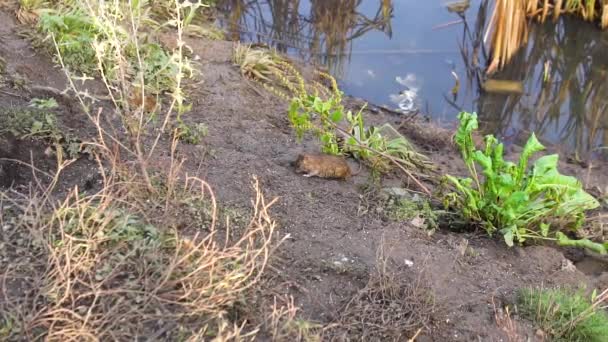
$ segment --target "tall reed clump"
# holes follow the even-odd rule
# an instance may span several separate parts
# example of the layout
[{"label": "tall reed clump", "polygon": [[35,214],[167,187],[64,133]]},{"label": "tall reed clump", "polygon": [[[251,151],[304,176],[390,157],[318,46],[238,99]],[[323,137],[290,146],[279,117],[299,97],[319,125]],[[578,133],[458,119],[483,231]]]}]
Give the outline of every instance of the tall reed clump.
[{"label": "tall reed clump", "polygon": [[484,38],[491,48],[491,59],[486,72],[490,74],[504,67],[518,50],[528,42],[528,19],[530,18],[543,23],[549,18],[556,20],[563,14],[575,15],[587,21],[598,22],[602,29],[608,28],[608,2],[597,0],[495,0],[495,5],[489,25]]}]

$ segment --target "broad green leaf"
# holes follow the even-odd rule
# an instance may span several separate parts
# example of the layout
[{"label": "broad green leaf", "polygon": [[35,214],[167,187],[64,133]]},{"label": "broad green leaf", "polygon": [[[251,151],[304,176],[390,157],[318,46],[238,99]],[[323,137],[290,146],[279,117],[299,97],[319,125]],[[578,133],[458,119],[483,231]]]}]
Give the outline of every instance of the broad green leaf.
[{"label": "broad green leaf", "polygon": [[485,175],[486,179],[484,190],[491,192],[486,196],[494,196],[496,193],[496,180],[495,182],[496,175],[494,171],[493,166],[492,160],[490,156],[488,156],[481,151],[475,151],[472,157],[478,163],[479,163],[483,170],[483,174]]},{"label": "broad green leaf", "polygon": [[337,123],[341,121],[343,116],[343,115],[342,111],[337,110],[332,113],[331,118],[332,122]]},{"label": "broad green leaf", "polygon": [[505,166],[505,162],[503,158],[504,149],[504,145],[501,143],[494,145],[494,147],[491,155],[492,159],[493,167],[496,173],[497,172],[501,172]]},{"label": "broad green leaf", "polygon": [[529,191],[536,193],[541,193],[555,201],[560,205],[559,211],[566,214],[576,211],[583,212],[581,211],[597,208],[600,204],[594,197],[584,191],[580,182],[574,177],[560,174],[557,170],[558,160],[558,156],[554,154],[542,157],[535,162],[532,174],[532,178],[528,187]]},{"label": "broad green leaf", "polygon": [[556,154],[550,154],[552,155],[547,155],[539,158],[534,164],[533,169],[533,178],[542,178],[543,176],[557,172],[558,162],[559,156]]},{"label": "broad green leaf", "polygon": [[500,173],[496,178],[496,196],[502,199],[505,197],[510,195],[516,188],[512,175],[508,173]]},{"label": "broad green leaf", "polygon": [[487,170],[492,171],[492,159],[481,151],[475,151],[472,156],[474,160],[480,164],[484,170],[484,171]]},{"label": "broad green leaf", "polygon": [[332,103],[328,101],[329,102],[323,102],[321,108],[323,113],[329,112],[332,106]]},{"label": "broad green leaf", "polygon": [[545,223],[541,223],[540,226],[540,230],[541,234],[543,237],[547,237],[549,232],[550,226],[550,224]]},{"label": "broad green leaf", "polygon": [[523,150],[520,156],[517,173],[515,178],[518,183],[522,180],[525,174],[529,158],[537,152],[544,150],[544,146],[539,142],[534,133],[532,133]]},{"label": "broad green leaf", "polygon": [[569,195],[559,207],[559,211],[565,215],[571,215],[576,212],[582,212],[586,210],[590,210],[598,208],[600,204],[598,200],[580,188],[573,194]]},{"label": "broad green leaf", "polygon": [[458,116],[460,123],[459,127],[455,135],[455,142],[459,148],[463,156],[465,163],[469,164],[473,163],[471,157],[475,149],[472,138],[472,132],[478,128],[477,115],[476,113],[461,112]]},{"label": "broad green leaf", "polygon": [[488,157],[489,156],[493,154],[492,151],[494,150],[494,146],[498,143],[498,140],[492,135],[487,135],[484,137],[485,147],[485,153]]},{"label": "broad green leaf", "polygon": [[514,229],[516,229],[516,227],[510,227],[502,230],[501,231],[503,234],[504,240],[507,245],[507,246],[512,247],[514,246]]},{"label": "broad green leaf", "polygon": [[516,191],[504,200],[503,205],[503,206],[507,207],[516,208],[524,206],[529,200],[529,194],[523,191]]},{"label": "broad green leaf", "polygon": [[315,98],[313,104],[313,110],[317,112],[317,113],[321,113],[323,110],[323,108],[324,104],[320,98],[316,97]]}]

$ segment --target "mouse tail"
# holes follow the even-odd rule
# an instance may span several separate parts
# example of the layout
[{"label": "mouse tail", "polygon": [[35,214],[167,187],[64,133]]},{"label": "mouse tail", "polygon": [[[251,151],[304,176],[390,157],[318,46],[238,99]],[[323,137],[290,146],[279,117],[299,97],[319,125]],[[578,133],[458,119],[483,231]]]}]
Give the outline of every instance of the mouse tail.
[{"label": "mouse tail", "polygon": [[358,166],[359,166],[356,172],[352,173],[352,176],[358,175],[361,172],[362,168],[362,164],[361,160],[357,159]]}]

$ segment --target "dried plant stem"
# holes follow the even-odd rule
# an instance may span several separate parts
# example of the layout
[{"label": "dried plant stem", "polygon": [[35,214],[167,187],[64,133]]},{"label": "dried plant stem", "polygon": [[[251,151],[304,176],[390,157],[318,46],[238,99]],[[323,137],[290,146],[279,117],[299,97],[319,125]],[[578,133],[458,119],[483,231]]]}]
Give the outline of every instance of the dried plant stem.
[{"label": "dried plant stem", "polygon": [[336,125],[337,124],[332,123],[332,125],[343,137],[348,138],[353,138],[357,143],[357,147],[362,148],[385,158],[391,162],[406,174],[408,178],[412,180],[426,195],[431,196],[432,194],[430,190],[410,171],[406,168],[394,157],[384,152],[375,149],[368,146],[360,141],[354,136],[345,130]]}]

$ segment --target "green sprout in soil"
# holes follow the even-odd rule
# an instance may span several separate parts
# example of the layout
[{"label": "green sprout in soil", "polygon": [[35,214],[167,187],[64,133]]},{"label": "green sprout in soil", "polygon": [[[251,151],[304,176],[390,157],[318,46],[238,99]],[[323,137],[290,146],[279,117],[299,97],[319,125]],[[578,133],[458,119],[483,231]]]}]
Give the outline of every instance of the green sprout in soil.
[{"label": "green sprout in soil", "polygon": [[564,341],[597,342],[605,341],[608,334],[608,314],[598,305],[606,300],[606,291],[598,296],[594,293],[590,300],[581,290],[573,291],[572,290],[559,289],[522,289],[517,292],[518,311],[525,317],[535,322],[538,326],[552,337],[554,341]]},{"label": "green sprout in soil", "polygon": [[388,216],[391,220],[398,221],[408,221],[416,227],[425,229],[429,234],[433,234],[439,226],[438,219],[438,212],[432,208],[430,201],[423,199],[407,199],[403,198],[389,202],[388,211]]},{"label": "green sprout in soil", "polygon": [[126,4],[113,4],[113,8],[96,7],[83,3],[74,3],[54,9],[42,9],[38,27],[39,31],[45,36],[43,46],[54,54],[56,49],[61,56],[63,63],[73,71],[90,75],[101,72],[110,83],[123,82],[125,77],[133,83],[143,78],[146,85],[154,94],[174,89],[176,74],[183,71],[185,65],[188,73],[192,71],[188,62],[180,64],[172,52],[165,49],[151,39],[148,34],[140,32],[136,34],[130,33],[128,27],[123,27],[122,22],[129,19],[119,11],[132,12],[137,16],[138,23],[143,23],[149,28],[155,29],[162,26],[154,21],[145,10],[146,4],[133,4],[136,8],[123,8]]},{"label": "green sprout in soil", "polygon": [[183,122],[179,122],[176,127],[177,131],[178,138],[182,141],[189,144],[199,144],[202,140],[202,139],[208,135],[208,127],[204,123],[200,123],[191,125],[187,125],[187,124]]},{"label": "green sprout in soil", "polygon": [[0,135],[9,134],[19,139],[39,140],[61,149],[64,155],[71,159],[78,158],[81,152],[91,152],[83,150],[80,140],[71,134],[64,132],[60,127],[54,110],[58,105],[55,99],[42,99],[34,98],[26,108],[7,108],[0,111]]},{"label": "green sprout in soil", "polygon": [[53,10],[49,9],[42,12],[39,23],[39,28],[42,33],[49,35],[46,39],[49,50],[53,50],[51,36],[52,35],[57,43],[58,49],[62,56],[66,64],[70,66],[73,70],[83,73],[91,74],[96,70],[97,62],[93,45],[96,39],[102,39],[101,30],[95,23],[93,19],[80,10],[71,10],[65,13],[59,10]]},{"label": "green sprout in soil", "polygon": [[533,133],[524,148],[517,164],[503,159],[503,145],[492,135],[485,136],[485,149],[479,151],[474,145],[471,133],[478,128],[477,115],[463,112],[458,115],[460,122],[455,139],[470,174],[470,178],[459,178],[449,175],[445,176],[456,190],[445,198],[446,207],[456,208],[469,221],[482,227],[491,235],[498,231],[502,234],[507,245],[512,246],[516,243],[522,243],[528,239],[556,240],[561,245],[570,245],[588,248],[600,253],[607,253],[608,243],[594,243],[588,240],[570,240],[564,235],[566,231],[574,232],[584,223],[585,211],[596,208],[600,205],[596,199],[584,191],[581,183],[574,177],[562,175],[558,171],[558,155],[554,154],[540,157],[529,167],[530,158],[537,152],[545,150]]}]

